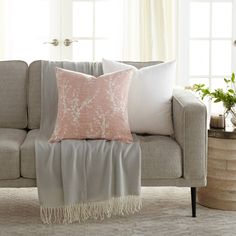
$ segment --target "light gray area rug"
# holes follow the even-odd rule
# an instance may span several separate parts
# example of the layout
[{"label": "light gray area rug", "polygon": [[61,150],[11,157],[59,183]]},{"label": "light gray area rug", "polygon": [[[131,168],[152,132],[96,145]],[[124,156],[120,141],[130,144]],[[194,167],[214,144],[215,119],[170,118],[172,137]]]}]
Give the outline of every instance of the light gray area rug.
[{"label": "light gray area rug", "polygon": [[10,235],[21,236],[52,235],[65,236],[75,235],[82,236],[84,235],[89,236],[113,236],[115,235],[128,236],[132,235],[143,236],[159,235],[164,236],[182,235],[211,236],[221,236],[236,235],[236,212],[230,211],[225,211],[209,209],[197,204],[197,218],[191,218],[190,193],[190,188],[184,188],[164,187],[148,188],[142,188],[143,208],[140,213],[127,217],[116,217],[100,222],[88,222],[85,224],[59,225],[43,225],[40,220],[39,213],[39,207],[37,197],[37,188],[19,189],[0,189],[0,236],[6,236]]}]

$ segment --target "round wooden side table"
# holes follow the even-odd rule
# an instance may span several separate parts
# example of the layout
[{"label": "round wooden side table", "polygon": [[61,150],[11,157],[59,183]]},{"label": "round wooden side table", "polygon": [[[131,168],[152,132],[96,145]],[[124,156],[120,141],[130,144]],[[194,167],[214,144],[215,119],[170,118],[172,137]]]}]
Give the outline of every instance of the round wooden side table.
[{"label": "round wooden side table", "polygon": [[236,127],[231,126],[224,129],[208,129],[208,152],[207,171],[208,169],[207,178],[207,186],[202,188],[198,188],[198,202],[202,205],[212,208],[220,209],[225,210],[236,210]]}]

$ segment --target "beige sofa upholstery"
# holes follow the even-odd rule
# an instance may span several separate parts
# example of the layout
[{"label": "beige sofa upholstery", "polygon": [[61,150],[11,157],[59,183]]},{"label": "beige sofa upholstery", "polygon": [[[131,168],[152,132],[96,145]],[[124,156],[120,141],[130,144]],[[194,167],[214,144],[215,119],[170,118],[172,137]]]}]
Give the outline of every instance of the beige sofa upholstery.
[{"label": "beige sofa upholstery", "polygon": [[[2,61],[0,64],[0,187],[27,187],[36,186],[34,141],[37,135],[40,125],[41,62],[42,61],[35,61],[28,67],[25,62],[17,61]],[[173,137],[156,135],[138,135],[136,138],[140,140],[142,152],[142,185],[149,186],[180,186],[197,187],[206,185],[206,152],[207,136],[206,119],[207,113],[204,104],[199,101],[191,92],[183,90],[179,90],[174,92],[172,104],[173,110],[173,117],[174,133]],[[144,63],[134,62],[126,62],[139,68],[145,66],[156,64],[158,62],[148,62]],[[82,64],[86,70],[81,72],[93,74],[93,64],[89,63]],[[99,68],[97,76],[103,73],[101,63],[96,63],[96,67]]]},{"label": "beige sofa upholstery", "polygon": [[26,135],[26,131],[18,129],[0,128],[0,178],[1,180],[8,179],[15,179],[20,178],[20,147],[23,142],[24,142]]},{"label": "beige sofa upholstery", "polygon": [[28,66],[25,62],[19,61],[4,61],[0,63],[0,128],[17,128],[22,129],[27,127],[27,90],[28,70]]},{"label": "beige sofa upholstery", "polygon": [[22,145],[21,146],[21,175],[23,178],[27,178],[36,179],[35,160],[35,150],[34,143],[37,135],[39,131],[39,129],[33,129],[35,130],[30,130],[27,134],[27,135]]}]

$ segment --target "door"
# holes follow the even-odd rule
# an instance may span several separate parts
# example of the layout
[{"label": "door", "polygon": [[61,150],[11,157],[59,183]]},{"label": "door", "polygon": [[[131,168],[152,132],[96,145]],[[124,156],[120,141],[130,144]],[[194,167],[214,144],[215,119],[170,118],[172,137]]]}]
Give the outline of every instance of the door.
[{"label": "door", "polygon": [[1,0],[4,16],[2,17],[4,21],[1,26],[1,34],[5,36],[0,38],[1,44],[4,45],[2,52],[0,52],[0,56],[5,60],[10,59],[17,59],[24,60],[28,62],[41,59],[54,60],[60,60],[91,61],[100,60],[104,57],[115,59],[120,57],[121,53],[121,44],[120,36],[122,35],[121,28],[121,20],[122,8],[121,1],[113,0],[20,0]]},{"label": "door", "polygon": [[3,8],[1,39],[3,47],[1,55],[4,60],[13,59],[25,60],[29,62],[40,59],[50,59],[55,60],[60,59],[59,39],[58,37],[60,34],[59,30],[60,28],[59,21],[60,4],[55,0],[2,0],[2,10]]},{"label": "door", "polygon": [[122,27],[121,23],[122,11],[122,1],[112,0],[62,0],[62,23],[61,30],[62,50],[61,59],[68,59],[78,61],[99,61],[104,57],[116,59],[120,57],[121,53],[121,41],[120,39]]}]

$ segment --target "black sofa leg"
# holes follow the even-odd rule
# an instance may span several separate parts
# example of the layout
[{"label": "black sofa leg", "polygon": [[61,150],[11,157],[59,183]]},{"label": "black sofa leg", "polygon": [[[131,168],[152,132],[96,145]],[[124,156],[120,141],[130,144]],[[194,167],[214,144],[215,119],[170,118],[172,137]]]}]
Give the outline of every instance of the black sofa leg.
[{"label": "black sofa leg", "polygon": [[191,187],[191,198],[192,212],[192,217],[196,217],[196,187]]}]

